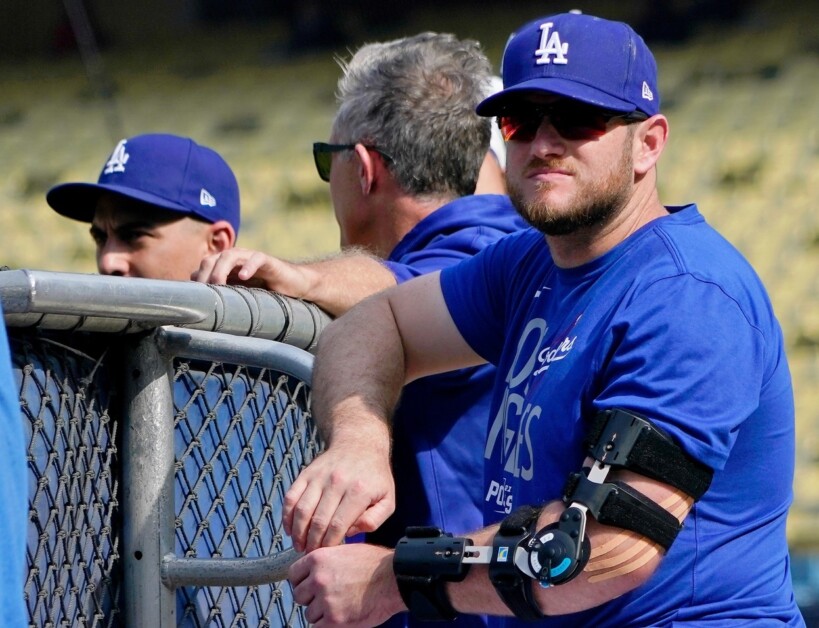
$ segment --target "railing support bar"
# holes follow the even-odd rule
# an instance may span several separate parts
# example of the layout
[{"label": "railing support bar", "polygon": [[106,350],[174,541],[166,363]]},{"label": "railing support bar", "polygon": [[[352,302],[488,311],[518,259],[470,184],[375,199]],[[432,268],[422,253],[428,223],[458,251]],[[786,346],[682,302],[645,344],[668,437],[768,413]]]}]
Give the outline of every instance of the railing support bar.
[{"label": "railing support bar", "polygon": [[126,625],[135,627],[150,626],[161,628],[176,626],[175,590],[163,585],[161,578],[161,564],[164,556],[174,550],[174,513],[173,492],[174,470],[174,420],[171,363],[159,350],[155,332],[138,338],[126,355],[124,376],[125,400],[123,443],[123,527],[124,603]]}]

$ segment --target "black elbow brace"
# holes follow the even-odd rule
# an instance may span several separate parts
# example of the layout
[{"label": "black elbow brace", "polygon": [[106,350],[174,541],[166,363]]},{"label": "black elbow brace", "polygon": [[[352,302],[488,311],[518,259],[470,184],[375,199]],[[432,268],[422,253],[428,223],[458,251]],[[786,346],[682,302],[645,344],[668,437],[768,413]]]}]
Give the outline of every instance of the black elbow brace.
[{"label": "black elbow brace", "polygon": [[527,507],[513,513],[503,522],[494,542],[489,572],[491,580],[505,603],[519,619],[534,620],[543,616],[532,595],[531,579],[535,579],[544,587],[565,584],[583,571],[590,554],[590,543],[585,531],[588,514],[601,523],[637,532],[667,550],[682,527],[677,518],[638,491],[621,482],[603,482],[611,467],[625,468],[673,486],[698,500],[710,485],[713,471],[690,456],[667,435],[643,417],[622,409],[612,409],[597,414],[585,442],[589,453],[596,461],[593,467],[571,475],[564,491],[563,500],[567,507],[557,522],[533,532],[538,517]]},{"label": "black elbow brace", "polygon": [[592,467],[571,475],[564,490],[563,500],[567,507],[558,521],[534,532],[541,508],[525,506],[515,511],[502,522],[491,546],[473,546],[471,539],[451,536],[436,528],[409,528],[396,547],[394,569],[403,600],[415,618],[430,620],[452,620],[458,615],[446,595],[445,582],[463,581],[472,563],[489,563],[489,578],[502,599],[517,617],[524,620],[536,620],[545,617],[534,597],[531,580],[537,580],[542,587],[561,585],[575,578],[587,564],[592,549],[585,529],[589,514],[600,523],[637,532],[667,550],[682,527],[674,515],[623,482],[604,482],[610,468],[625,468],[675,487],[697,500],[709,487],[714,472],[690,456],[669,437],[643,417],[622,409],[613,409],[598,413],[586,441],[588,452],[596,461]]}]

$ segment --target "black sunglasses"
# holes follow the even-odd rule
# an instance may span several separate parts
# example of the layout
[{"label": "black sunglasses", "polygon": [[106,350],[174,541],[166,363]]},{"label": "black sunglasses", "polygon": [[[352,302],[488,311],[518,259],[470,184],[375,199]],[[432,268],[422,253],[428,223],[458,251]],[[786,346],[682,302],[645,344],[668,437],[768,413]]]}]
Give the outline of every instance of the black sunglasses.
[{"label": "black sunglasses", "polygon": [[[315,142],[313,145],[313,152],[314,160],[319,177],[325,182],[329,182],[332,162],[332,153],[355,149],[356,144],[332,144],[321,142]],[[389,162],[393,160],[389,155],[377,147],[364,145],[365,149],[376,151],[386,160]]]},{"label": "black sunglasses", "polygon": [[519,111],[511,110],[498,116],[497,122],[505,141],[514,140],[528,142],[534,139],[544,119],[548,118],[549,122],[559,135],[568,140],[588,140],[598,138],[606,133],[611,122],[617,120],[627,123],[645,120],[649,116],[637,111],[623,114],[571,101],[561,101],[548,105],[524,105]]}]

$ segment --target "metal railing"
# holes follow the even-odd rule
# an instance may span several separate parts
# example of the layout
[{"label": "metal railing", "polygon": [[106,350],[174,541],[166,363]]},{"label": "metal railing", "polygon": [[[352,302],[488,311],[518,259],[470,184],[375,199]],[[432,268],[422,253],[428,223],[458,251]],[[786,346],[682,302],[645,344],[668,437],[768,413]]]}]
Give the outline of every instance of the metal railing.
[{"label": "metal railing", "polygon": [[25,595],[32,626],[297,626],[308,625],[284,577],[295,553],[281,527],[282,497],[298,473],[320,450],[309,412],[312,349],[329,317],[316,306],[263,291],[200,284],[33,271],[0,271],[0,294],[9,335],[27,439],[30,495],[28,565]]}]

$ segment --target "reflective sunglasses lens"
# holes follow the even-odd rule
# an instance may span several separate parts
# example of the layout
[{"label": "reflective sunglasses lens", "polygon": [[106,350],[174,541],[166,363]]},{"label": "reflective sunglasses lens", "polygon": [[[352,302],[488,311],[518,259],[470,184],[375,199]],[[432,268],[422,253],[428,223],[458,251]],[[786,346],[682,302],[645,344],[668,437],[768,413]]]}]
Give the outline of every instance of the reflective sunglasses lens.
[{"label": "reflective sunglasses lens", "polygon": [[601,111],[583,107],[562,107],[552,111],[549,115],[550,122],[562,137],[575,140],[590,139],[601,136],[605,134],[610,117]]},{"label": "reflective sunglasses lens", "polygon": [[515,140],[518,141],[531,141],[535,136],[542,120],[540,116],[503,115],[498,117],[498,126],[505,141]]},{"label": "reflective sunglasses lens", "polygon": [[503,115],[498,117],[498,124],[505,141],[533,141],[545,117],[563,139],[576,140],[586,140],[602,136],[606,132],[608,123],[611,118],[604,112],[593,108],[574,105],[532,109],[528,113]]}]

